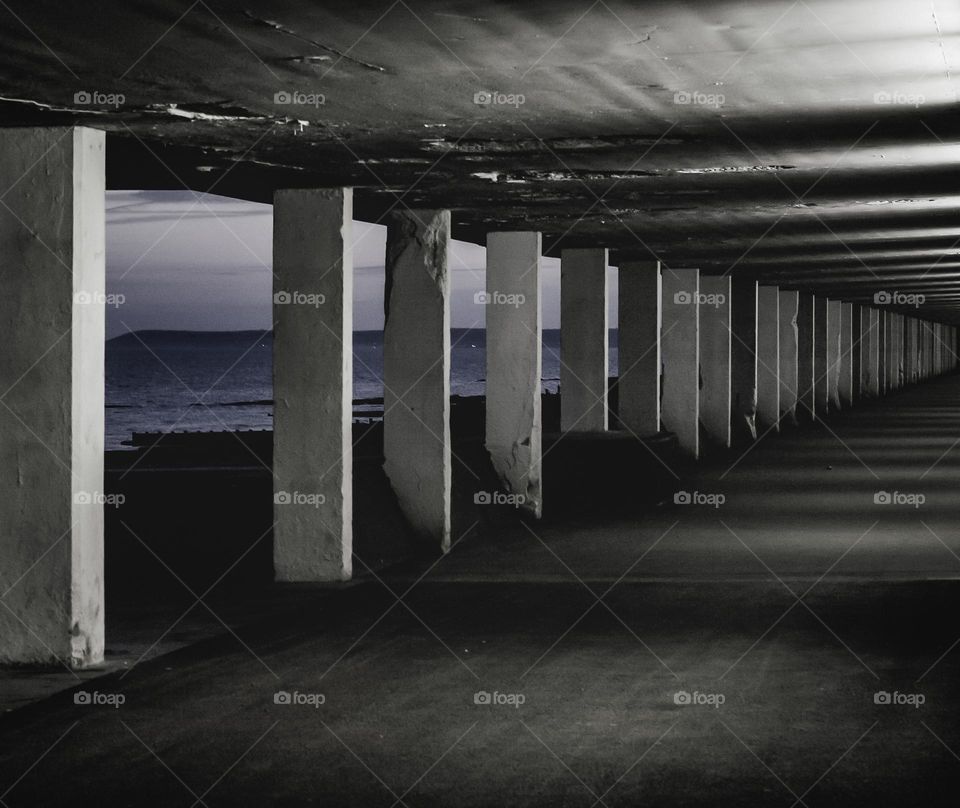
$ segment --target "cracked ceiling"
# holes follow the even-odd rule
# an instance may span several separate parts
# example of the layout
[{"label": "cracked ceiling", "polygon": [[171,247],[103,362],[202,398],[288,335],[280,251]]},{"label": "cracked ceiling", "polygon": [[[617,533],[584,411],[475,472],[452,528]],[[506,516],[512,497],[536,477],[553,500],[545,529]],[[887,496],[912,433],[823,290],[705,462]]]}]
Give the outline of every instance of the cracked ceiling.
[{"label": "cracked ceiling", "polygon": [[209,0],[79,3],[8,0],[0,10],[0,115],[7,127],[80,123],[108,131],[108,188],[191,189],[268,202],[277,187],[353,185],[357,218],[378,222],[398,207],[452,209],[455,237],[482,243],[490,229],[541,229],[549,255],[566,246],[609,246],[615,262],[656,257],[668,265],[741,275],[865,303],[880,289],[923,293],[928,316],[960,322],[960,119],[956,86],[960,62],[960,6],[941,0],[798,0],[794,2],[569,2],[307,2],[296,0],[231,4]]}]

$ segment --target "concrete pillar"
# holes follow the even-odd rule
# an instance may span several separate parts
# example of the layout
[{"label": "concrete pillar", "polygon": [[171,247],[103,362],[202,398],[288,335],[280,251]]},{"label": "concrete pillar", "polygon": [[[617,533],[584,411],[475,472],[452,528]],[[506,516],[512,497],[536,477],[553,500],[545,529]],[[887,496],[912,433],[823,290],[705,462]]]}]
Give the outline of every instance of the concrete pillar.
[{"label": "concrete pillar", "polygon": [[887,348],[888,338],[889,320],[887,311],[881,308],[878,312],[878,394],[882,396],[887,394],[888,366]]},{"label": "concrete pillar", "polygon": [[797,424],[798,362],[798,339],[797,322],[799,295],[798,291],[779,291],[779,359],[780,403],[781,417],[785,423]]},{"label": "concrete pillar", "polygon": [[450,385],[450,332],[448,250],[450,237],[450,211],[403,211],[394,213],[388,226],[385,268],[384,379],[384,468],[400,507],[414,532],[429,545],[445,552],[450,548],[451,514]]},{"label": "concrete pillar", "polygon": [[896,336],[895,313],[887,311],[884,317],[884,394],[889,394],[894,391],[897,371]]},{"label": "concrete pillar", "polygon": [[84,128],[0,129],[0,180],[5,205],[0,209],[0,327],[3,337],[0,360],[0,590],[5,608],[0,608],[0,663],[45,664],[56,662],[80,668],[102,662],[104,648],[103,520],[105,237],[104,133]]},{"label": "concrete pillar", "polygon": [[346,580],[352,576],[352,337],[353,326],[352,189],[298,189],[277,191],[274,198],[273,256],[274,290],[274,342],[273,351],[274,419],[274,568],[278,581]]},{"label": "concrete pillar", "polygon": [[830,360],[832,356],[829,345],[828,332],[828,301],[824,298],[814,296],[814,377],[815,381],[814,398],[814,409],[817,416],[823,417],[829,410],[830,393],[829,388],[829,374]]},{"label": "concrete pillar", "polygon": [[895,386],[898,390],[903,388],[905,381],[905,353],[904,349],[905,343],[905,317],[901,314],[895,315],[895,350],[896,356],[895,379]]},{"label": "concrete pillar", "polygon": [[700,391],[700,418],[706,431],[719,446],[726,448],[731,447],[731,351],[732,347],[731,310],[732,297],[730,277],[705,276],[700,278],[701,300],[699,306],[700,328],[700,372],[702,385]]},{"label": "concrete pillar", "polygon": [[731,326],[732,330],[731,351],[732,401],[731,432],[733,440],[739,442],[753,441],[757,438],[756,424],[757,402],[757,304],[758,284],[755,279],[733,277],[731,288]]},{"label": "concrete pillar", "polygon": [[841,357],[840,337],[841,327],[841,302],[837,300],[827,300],[827,358],[828,400],[830,411],[839,411],[841,405],[839,389]]},{"label": "concrete pillar", "polygon": [[912,317],[906,317],[904,325],[905,330],[904,339],[904,381],[905,385],[911,385],[915,383],[916,367],[915,338],[915,326],[916,320]]},{"label": "concrete pillar", "polygon": [[840,336],[839,359],[837,369],[837,395],[839,407],[853,407],[853,305],[849,303],[840,303]]},{"label": "concrete pillar", "polygon": [[[840,310],[840,359],[838,389],[841,406],[849,408],[853,405],[855,399],[854,382],[858,353],[854,348],[855,333],[854,324],[855,317],[858,313],[853,304],[843,303]],[[857,339],[859,334],[857,328]]]},{"label": "concrete pillar", "polygon": [[779,432],[780,409],[780,318],[779,289],[775,286],[758,286],[757,329],[757,373],[758,413],[761,425],[765,429],[772,428]]},{"label": "concrete pillar", "polygon": [[797,413],[802,420],[816,420],[815,393],[817,385],[815,376],[814,355],[815,344],[814,333],[814,297],[811,293],[799,292],[798,297],[797,331],[798,335],[798,381],[797,388],[798,402]]},{"label": "concrete pillar", "polygon": [[700,384],[699,351],[699,269],[664,269],[662,277],[662,330],[661,334],[662,376],[662,404],[661,417],[664,427],[676,434],[680,448],[695,458],[699,456],[699,390]]},{"label": "concrete pillar", "polygon": [[542,491],[541,464],[542,457],[541,368],[542,363],[540,282],[541,236],[539,232],[496,232],[487,236],[486,379],[486,445],[494,468],[507,491],[522,497],[522,507],[538,519],[542,513]]},{"label": "concrete pillar", "polygon": [[660,405],[661,371],[660,340],[662,295],[660,266],[658,262],[624,262],[619,269],[618,310],[618,417],[625,429],[640,437],[654,436],[660,431]]},{"label": "concrete pillar", "polygon": [[604,248],[563,250],[561,261],[561,356],[560,379],[562,431],[606,431],[608,426],[608,355],[607,276],[608,251]]},{"label": "concrete pillar", "polygon": [[880,358],[881,332],[881,312],[874,308],[865,308],[862,323],[865,328],[863,338],[866,344],[866,352],[864,356],[864,364],[862,368],[864,394],[875,398],[881,395],[880,371],[881,367]]}]

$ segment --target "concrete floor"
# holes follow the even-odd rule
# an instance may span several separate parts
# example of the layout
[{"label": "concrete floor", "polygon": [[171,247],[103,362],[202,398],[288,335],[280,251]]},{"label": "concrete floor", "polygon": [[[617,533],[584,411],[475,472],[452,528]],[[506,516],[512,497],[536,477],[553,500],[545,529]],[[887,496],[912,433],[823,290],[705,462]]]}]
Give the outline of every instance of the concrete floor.
[{"label": "concrete floor", "polygon": [[[960,782],[960,697],[953,686],[960,670],[960,530],[957,525],[960,424],[960,378],[952,376],[762,442],[746,455],[703,465],[677,489],[727,497],[720,507],[665,504],[641,518],[601,524],[548,523],[505,529],[492,537],[469,532],[434,566],[411,564],[342,588],[285,588],[256,603],[209,601],[231,627],[228,633],[206,612],[208,628],[193,635],[187,619],[180,648],[82,685],[83,690],[125,696],[120,707],[75,705],[72,690],[8,713],[0,721],[0,799],[7,805],[58,805],[96,799],[108,805],[637,805],[874,805],[953,804]],[[145,628],[118,614],[111,641],[138,650],[163,621],[160,609]],[[925,495],[921,508],[873,503],[877,491]],[[324,704],[275,704],[280,691],[323,695]],[[923,696],[923,705],[874,703],[879,691]],[[496,693],[514,704],[474,704],[477,691]],[[709,703],[676,704],[680,692]],[[186,607],[170,603],[170,623]]]}]

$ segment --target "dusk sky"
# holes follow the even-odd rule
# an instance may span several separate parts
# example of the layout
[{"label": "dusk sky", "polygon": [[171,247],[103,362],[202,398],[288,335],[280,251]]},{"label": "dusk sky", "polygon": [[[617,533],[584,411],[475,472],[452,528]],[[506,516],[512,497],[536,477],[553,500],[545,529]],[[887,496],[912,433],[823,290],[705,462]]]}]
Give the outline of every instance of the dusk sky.
[{"label": "dusk sky", "polygon": [[[107,337],[144,329],[219,330],[266,329],[270,327],[272,292],[271,260],[272,206],[186,191],[112,191],[107,193],[107,292],[124,296],[122,305],[107,308]],[[359,330],[383,328],[383,269],[386,227],[354,222],[355,328]],[[484,308],[474,303],[474,293],[484,288],[485,248],[454,240],[450,258],[452,284],[451,317],[453,327],[483,327]],[[559,326],[559,260],[544,258],[542,277],[544,328]],[[616,271],[608,270],[610,297],[610,327],[616,326]]]}]

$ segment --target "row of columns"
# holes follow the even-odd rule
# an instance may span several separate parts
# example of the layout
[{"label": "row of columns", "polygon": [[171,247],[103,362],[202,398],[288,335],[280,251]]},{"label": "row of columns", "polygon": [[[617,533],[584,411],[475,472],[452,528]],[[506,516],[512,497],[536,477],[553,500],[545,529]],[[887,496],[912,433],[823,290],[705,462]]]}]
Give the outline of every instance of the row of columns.
[{"label": "row of columns", "polygon": [[[0,269],[7,293],[0,297],[0,319],[7,337],[0,358],[0,534],[4,563],[0,571],[0,663],[62,661],[81,668],[103,659],[104,166],[104,134],[83,128],[0,131],[0,168],[9,215],[0,216]],[[805,416],[812,417],[956,368],[956,328],[880,309],[842,303],[738,278],[703,276],[695,269],[664,269],[656,262],[626,262],[619,267],[619,420],[641,441],[669,429],[689,455],[699,456],[701,430],[721,447]],[[278,190],[274,204],[274,563],[278,581],[345,580],[352,576],[352,192],[348,189]],[[434,548],[450,549],[451,523],[449,211],[405,211],[390,220],[385,261],[384,396],[384,469],[411,528]],[[488,235],[486,285],[486,447],[501,484],[535,518],[542,513],[541,320],[541,237],[534,231]],[[562,427],[566,432],[607,430],[607,250],[565,250],[561,257]]]}]

